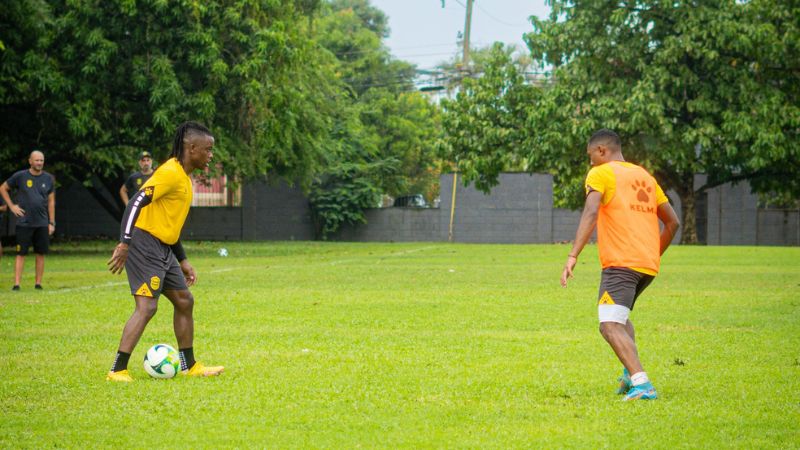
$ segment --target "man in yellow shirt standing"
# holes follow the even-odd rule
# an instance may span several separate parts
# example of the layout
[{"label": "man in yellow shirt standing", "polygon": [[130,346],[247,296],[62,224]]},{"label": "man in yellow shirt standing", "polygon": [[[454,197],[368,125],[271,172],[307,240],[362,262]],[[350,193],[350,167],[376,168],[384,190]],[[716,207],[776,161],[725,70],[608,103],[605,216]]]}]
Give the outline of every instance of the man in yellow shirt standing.
[{"label": "man in yellow shirt standing", "polygon": [[182,374],[192,376],[212,376],[221,374],[225,368],[206,366],[195,360],[193,348],[193,311],[194,299],[188,288],[196,282],[197,278],[194,268],[189,264],[179,238],[192,201],[192,184],[189,176],[194,170],[206,168],[213,157],[214,138],[207,128],[195,122],[185,122],[178,127],[169,161],[160,166],[130,201],[123,216],[120,241],[108,263],[111,273],[121,273],[125,268],[136,308],[125,325],[116,358],[106,379],[110,381],[133,381],[127,369],[127,363],[147,324],[157,311],[157,302],[162,291],[174,306],[174,330],[178,343]]},{"label": "man in yellow shirt standing", "polygon": [[[641,364],[635,342],[634,328],[629,316],[638,297],[657,275],[660,265],[660,257],[668,247],[679,226],[679,220],[663,191],[652,176],[643,168],[625,161],[622,154],[620,137],[612,131],[603,129],[594,133],[588,142],[587,151],[592,167],[586,179],[586,201],[574,242],[561,275],[561,285],[566,288],[568,278],[572,277],[578,256],[590,238],[596,225],[598,234],[597,241],[602,269],[601,281],[598,296],[598,313],[601,333],[612,348],[624,367],[617,394],[625,394],[624,400],[649,400],[657,398],[657,393]],[[665,226],[659,231],[659,219]]]}]

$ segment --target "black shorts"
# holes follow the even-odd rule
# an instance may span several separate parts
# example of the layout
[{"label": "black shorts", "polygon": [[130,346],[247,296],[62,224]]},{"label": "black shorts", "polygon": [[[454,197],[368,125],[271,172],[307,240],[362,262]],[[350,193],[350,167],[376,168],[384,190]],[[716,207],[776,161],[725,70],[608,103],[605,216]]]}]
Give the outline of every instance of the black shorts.
[{"label": "black shorts", "polygon": [[616,267],[611,267],[602,270],[601,281],[598,296],[598,304],[614,304],[624,306],[632,310],[635,302],[638,297],[649,285],[655,277],[628,268]]},{"label": "black shorts", "polygon": [[28,251],[32,244],[35,253],[43,255],[48,253],[49,249],[49,226],[39,227],[16,226],[17,254],[23,256],[28,254]]},{"label": "black shorts", "polygon": [[177,290],[188,290],[184,275],[177,260],[170,247],[159,240],[149,233],[138,228],[134,228],[125,267],[132,295],[144,296],[158,299],[162,291],[170,289]]}]

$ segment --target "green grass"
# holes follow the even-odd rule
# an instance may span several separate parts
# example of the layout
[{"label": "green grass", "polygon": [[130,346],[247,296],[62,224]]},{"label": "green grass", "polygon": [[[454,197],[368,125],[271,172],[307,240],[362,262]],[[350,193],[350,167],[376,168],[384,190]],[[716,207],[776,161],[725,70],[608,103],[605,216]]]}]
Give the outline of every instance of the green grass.
[{"label": "green grass", "polygon": [[[691,447],[800,448],[800,248],[672,247],[663,261],[662,273],[642,296],[633,315],[642,362],[659,391],[659,401],[624,403],[613,392],[620,365],[597,331],[596,301],[599,272],[595,246],[588,247],[567,290],[557,286],[567,245],[348,244],[344,243],[193,243],[186,248],[200,278],[195,293],[196,355],[205,363],[226,365],[226,374],[214,379],[152,380],[140,366],[146,348],[158,342],[173,343],[170,304],[165,298],[130,360],[135,383],[124,385],[104,382],[132,303],[124,277],[105,272],[112,243],[59,244],[48,259],[44,293],[31,289],[32,264],[29,260],[22,293],[10,292],[13,256],[5,255],[0,266],[0,348],[0,448],[150,447],[209,448],[231,447],[312,448],[394,447],[417,448]],[[231,252],[226,259],[215,254],[222,244]]]}]

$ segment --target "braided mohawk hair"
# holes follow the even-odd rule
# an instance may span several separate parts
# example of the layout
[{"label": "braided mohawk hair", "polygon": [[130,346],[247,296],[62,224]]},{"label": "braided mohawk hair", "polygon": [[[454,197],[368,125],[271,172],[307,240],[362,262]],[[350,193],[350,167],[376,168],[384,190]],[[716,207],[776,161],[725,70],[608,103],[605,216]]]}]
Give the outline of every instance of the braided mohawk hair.
[{"label": "braided mohawk hair", "polygon": [[182,160],[184,153],[184,141],[187,136],[194,134],[199,134],[209,136],[213,136],[208,128],[197,122],[192,121],[188,121],[179,125],[175,134],[172,151],[169,158],[177,158],[179,162]]}]

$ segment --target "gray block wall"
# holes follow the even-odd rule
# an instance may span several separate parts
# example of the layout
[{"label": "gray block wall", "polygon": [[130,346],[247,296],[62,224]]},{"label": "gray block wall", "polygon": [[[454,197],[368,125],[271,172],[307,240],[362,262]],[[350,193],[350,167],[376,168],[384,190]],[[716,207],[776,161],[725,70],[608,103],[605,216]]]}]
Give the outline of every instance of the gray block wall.
[{"label": "gray block wall", "polygon": [[[504,173],[499,176],[499,182],[487,195],[471,186],[465,187],[459,178],[457,182],[453,234],[453,242],[529,243],[538,242],[552,242],[553,211],[552,194],[552,176],[546,174]],[[440,179],[441,213],[446,217],[443,221],[446,237],[449,230],[453,180],[453,174],[444,174]]]},{"label": "gray block wall", "polygon": [[775,210],[764,209],[758,211],[757,242],[758,245],[773,245],[778,246],[787,245],[796,246],[800,245],[800,211],[794,210],[777,209]]},{"label": "gray block wall", "polygon": [[[504,173],[488,195],[470,186],[466,187],[458,179],[453,230],[454,242],[531,243],[568,242],[574,238],[581,212],[552,208],[552,178],[547,174]],[[242,187],[242,207],[196,207],[191,209],[183,234],[184,239],[207,240],[312,240],[315,236],[308,199],[300,189],[282,182],[271,184],[263,182],[249,182]],[[699,202],[698,223],[705,223],[705,234],[708,245],[800,245],[800,210],[758,210],[757,196],[752,194],[747,183],[725,185],[706,190],[705,202]],[[441,178],[441,208],[388,208],[368,210],[366,216],[368,223],[345,227],[331,239],[351,241],[448,241],[453,174],[444,174]],[[119,223],[99,205],[87,190],[77,183],[57,189],[57,235],[68,237],[118,237]],[[14,220],[6,216],[1,225],[6,236],[14,234]],[[680,217],[681,203],[675,192],[668,193]],[[706,181],[702,175],[695,180],[696,190]]]},{"label": "gray block wall", "polygon": [[727,184],[707,190],[707,245],[756,245],[758,240],[758,199],[756,195],[751,193],[749,184],[744,182],[735,185]]},{"label": "gray block wall", "polygon": [[332,236],[332,240],[365,242],[372,241],[394,242],[433,241],[442,241],[447,239],[446,230],[443,234],[441,219],[441,210],[436,208],[387,208],[367,210],[365,215],[367,220],[367,224],[361,224],[344,226],[339,232]]}]

